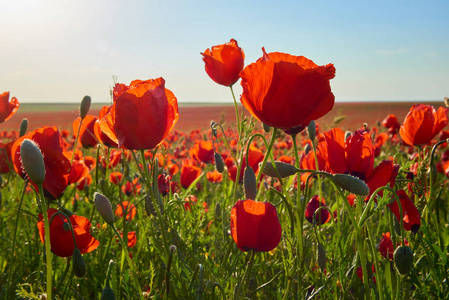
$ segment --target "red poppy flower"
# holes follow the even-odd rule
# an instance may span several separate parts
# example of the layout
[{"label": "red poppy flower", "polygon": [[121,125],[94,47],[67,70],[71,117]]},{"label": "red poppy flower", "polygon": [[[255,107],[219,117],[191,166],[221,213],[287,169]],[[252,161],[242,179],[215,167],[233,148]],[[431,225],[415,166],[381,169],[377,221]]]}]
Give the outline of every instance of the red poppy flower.
[{"label": "red poppy flower", "polygon": [[214,161],[214,151],[213,146],[211,142],[204,141],[200,141],[196,140],[194,148],[190,149],[189,153],[192,158],[204,163],[213,163]]},{"label": "red poppy flower", "polygon": [[375,151],[370,134],[368,132],[356,131],[345,141],[345,134],[340,128],[334,128],[329,131],[324,133],[324,141],[318,144],[319,155],[326,161],[326,170],[332,173],[350,174],[358,177],[363,180],[367,178],[367,176],[373,169],[374,165]]},{"label": "red poppy flower", "polygon": [[324,66],[318,66],[312,61],[302,56],[297,56],[276,52],[267,54],[263,48],[263,57],[256,62],[247,66],[240,74],[243,91],[240,101],[252,115],[266,125],[287,130],[298,129],[294,132],[301,132],[310,122],[323,116],[331,110],[334,104],[334,96],[331,91],[329,80],[335,77],[335,67],[331,64]]},{"label": "red poppy flower", "polygon": [[[365,180],[365,182],[368,186],[371,191],[367,197],[367,201],[371,196],[375,190],[388,184],[389,184],[391,188],[394,186],[395,182],[399,169],[399,165],[395,164],[390,160],[384,160],[375,168],[370,172],[368,176]],[[381,192],[379,195],[383,194]]]},{"label": "red poppy flower", "polygon": [[382,234],[382,238],[378,246],[379,251],[384,258],[388,258],[389,260],[393,260],[394,248],[392,240],[390,238],[390,233],[388,232],[384,234]]},{"label": "red poppy flower", "polygon": [[244,60],[245,56],[243,50],[238,45],[237,40],[231,39],[229,43],[213,46],[212,49],[207,49],[202,53],[205,64],[205,69],[210,78],[219,84],[226,86],[232,86],[239,78],[239,74],[242,70],[244,66]]},{"label": "red poppy flower", "polygon": [[420,104],[418,105],[413,105],[404,120],[399,132],[404,142],[409,145],[421,145],[429,143],[448,123],[448,108],[439,107],[437,111],[433,106],[429,105]]},{"label": "red poppy flower", "polygon": [[325,199],[321,199],[321,202],[318,195],[314,195],[308,203],[305,210],[305,216],[308,221],[313,224],[318,225],[322,225],[326,223],[330,220],[331,216],[331,215],[327,209],[322,209],[316,214],[315,215],[315,220],[314,218],[314,214],[318,208],[323,207],[327,207],[325,203]]},{"label": "red poppy flower", "polygon": [[[68,257],[73,255],[74,244],[71,230],[66,231],[63,223],[67,221],[60,215],[59,215],[52,219],[50,226],[50,237],[51,251],[56,255],[62,257]],[[77,246],[82,254],[88,253],[94,250],[98,247],[99,243],[89,232],[91,225],[90,221],[87,218],[80,216],[73,215],[69,218],[73,227]],[[41,242],[44,243],[45,239],[45,234],[43,218],[42,214],[39,214],[40,221],[37,222],[37,225]],[[58,210],[51,208],[47,210],[49,220]]]},{"label": "red poppy flower", "polygon": [[113,123],[111,115],[106,116],[111,108],[105,105],[100,111],[97,121],[96,121],[98,126],[94,126],[94,133],[97,139],[106,146],[110,148],[117,148],[118,146],[117,142],[117,138],[113,129]]},{"label": "red poppy flower", "polygon": [[159,193],[163,196],[164,196],[168,195],[170,186],[170,177],[169,175],[161,174],[158,177],[158,187]]},{"label": "red poppy flower", "polygon": [[[248,162],[249,166],[253,169],[254,173],[257,174],[259,166],[259,164],[263,161],[264,157],[264,154],[258,149],[252,146],[249,147],[248,158]],[[237,166],[233,165],[233,163],[232,159],[228,158],[225,161],[225,163],[228,167],[228,173],[231,180],[235,182],[236,181],[237,171]],[[246,157],[247,155],[246,152],[243,158],[243,162],[241,165],[241,169],[240,173],[239,184],[243,182],[244,171],[246,167]],[[227,165],[231,164],[231,166]]]},{"label": "red poppy flower", "polygon": [[[363,271],[361,266],[359,266],[356,271],[357,274],[360,279],[363,283]],[[375,267],[373,263],[371,266],[371,272],[374,273],[375,273]],[[376,280],[374,275],[373,273],[372,279],[375,284],[376,282]],[[368,271],[369,273],[369,270]]]},{"label": "red poppy flower", "polygon": [[[400,199],[402,209],[403,221],[403,226],[406,231],[411,231],[416,234],[420,227],[421,221],[420,215],[418,210],[415,206],[413,202],[408,196],[404,190],[400,190],[396,192]],[[400,223],[400,212],[399,207],[396,200],[387,205]]]},{"label": "red poppy flower", "polygon": [[164,140],[179,118],[177,99],[171,91],[165,88],[165,80],[161,78],[143,81],[139,80],[134,81],[128,86],[121,84],[117,84],[114,88],[114,102],[109,111],[105,114],[100,122],[101,129],[106,134],[115,142],[114,138],[116,137],[119,147],[133,150],[148,149],[154,148]]},{"label": "red poppy flower", "polygon": [[123,174],[120,172],[111,172],[109,176],[109,181],[115,185],[119,185],[119,184],[121,181],[123,177]]},{"label": "red poppy flower", "polygon": [[[128,248],[134,247],[137,243],[137,239],[136,232],[134,231],[129,231],[127,235],[127,244]],[[123,239],[123,232],[121,232],[120,235]]]},{"label": "red poppy flower", "polygon": [[115,212],[115,215],[118,217],[124,217],[125,213],[127,212],[126,220],[129,221],[133,219],[135,217],[136,213],[136,207],[132,204],[131,204],[127,201],[123,201],[117,205]]},{"label": "red poppy flower", "polygon": [[79,182],[79,183],[76,188],[79,190],[84,190],[84,189],[92,184],[92,178],[90,174],[87,174],[87,176]]},{"label": "red poppy flower", "polygon": [[11,154],[11,150],[12,146],[14,143],[14,141],[8,143],[4,143],[0,142],[0,174],[7,173],[10,171],[10,166],[12,166]]},{"label": "red poppy flower", "polygon": [[185,210],[187,211],[191,211],[192,209],[192,205],[197,203],[198,200],[196,196],[192,195],[189,195],[189,196],[185,198],[184,205]]},{"label": "red poppy flower", "polygon": [[14,142],[11,149],[13,165],[17,173],[24,179],[25,175],[22,170],[22,164],[20,158],[20,147],[24,139],[30,139],[36,142],[40,148],[44,158],[46,175],[43,184],[44,194],[55,199],[59,197],[64,191],[68,183],[68,179],[70,167],[70,162],[64,154],[63,143],[62,139],[56,127],[43,127],[23,136]]},{"label": "red poppy flower", "polygon": [[[95,128],[99,126],[97,122],[97,117],[92,115],[86,115],[84,119],[82,120],[82,124],[79,133],[79,139],[81,143],[84,148],[91,148],[97,145],[98,141],[94,133],[96,131]],[[81,120],[80,116],[74,120],[73,125],[73,131],[75,135],[78,133],[78,129],[80,125]]]},{"label": "red poppy flower", "polygon": [[216,170],[212,171],[214,172],[207,172],[206,175],[208,181],[212,183],[217,183],[221,182],[223,177],[222,173],[221,173]]},{"label": "red poppy flower", "polygon": [[71,167],[68,178],[68,184],[77,183],[81,182],[82,180],[86,178],[89,173],[89,168],[85,165],[83,161],[75,160],[74,160]]},{"label": "red poppy flower", "polygon": [[5,92],[2,94],[0,94],[0,123],[6,121],[13,116],[16,111],[18,110],[20,104],[19,103],[16,97],[12,97],[9,101],[10,94],[9,92]]},{"label": "red poppy flower", "polygon": [[181,171],[180,183],[183,188],[187,189],[195,179],[199,177],[202,171],[201,169],[195,166],[188,164],[186,164],[182,166]]},{"label": "red poppy flower", "polygon": [[394,114],[390,114],[382,121],[382,125],[386,128],[387,128],[389,133],[392,134],[392,135],[397,133],[400,127],[400,125],[398,121],[396,116]]},{"label": "red poppy flower", "polygon": [[276,209],[270,202],[258,202],[251,200],[238,200],[232,209],[231,214],[231,234],[235,242],[240,250],[245,252],[251,250],[259,252],[267,252],[273,250],[280,242],[282,231]]},{"label": "red poppy flower", "polygon": [[138,178],[135,178],[132,182],[128,181],[122,186],[122,191],[125,195],[130,196],[134,196],[140,193],[141,188],[141,184],[138,183]]}]

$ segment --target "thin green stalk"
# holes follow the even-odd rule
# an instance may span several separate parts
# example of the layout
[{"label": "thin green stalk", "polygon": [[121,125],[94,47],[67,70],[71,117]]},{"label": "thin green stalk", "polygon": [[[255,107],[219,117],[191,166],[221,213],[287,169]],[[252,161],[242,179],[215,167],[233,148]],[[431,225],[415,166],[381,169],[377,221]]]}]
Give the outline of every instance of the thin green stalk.
[{"label": "thin green stalk", "polygon": [[12,248],[11,249],[10,258],[9,262],[11,263],[11,269],[9,273],[9,278],[8,280],[10,285],[9,288],[10,289],[15,287],[16,286],[12,285],[12,278],[11,278],[14,273],[13,271],[14,253],[15,249],[18,225],[19,218],[24,197],[27,185],[28,185],[28,179],[26,179],[19,204],[19,206],[17,210],[17,214],[15,222],[13,240]]},{"label": "thin green stalk", "polygon": [[50,240],[50,229],[48,217],[47,210],[46,200],[43,193],[43,187],[40,183],[38,187],[41,201],[41,208],[43,212],[45,239],[46,262],[47,266],[46,285],[47,299],[52,300],[52,256]]},{"label": "thin green stalk", "polygon": [[277,130],[277,128],[273,127],[273,131],[271,140],[266,151],[266,155],[265,155],[261,165],[260,166],[259,170],[260,170],[257,175],[256,180],[257,184],[259,182],[262,174],[262,171],[264,168],[269,156],[268,154],[270,153],[273,146]]},{"label": "thin green stalk", "polygon": [[238,129],[239,140],[240,139],[241,131],[240,119],[239,117],[238,110],[238,106],[235,96],[232,86],[230,86],[230,88],[234,102],[236,114],[236,117]]}]

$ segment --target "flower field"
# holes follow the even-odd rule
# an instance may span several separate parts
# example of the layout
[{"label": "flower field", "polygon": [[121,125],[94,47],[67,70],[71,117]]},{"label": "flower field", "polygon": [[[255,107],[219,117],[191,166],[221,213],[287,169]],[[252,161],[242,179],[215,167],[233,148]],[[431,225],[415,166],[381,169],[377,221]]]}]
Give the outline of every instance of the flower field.
[{"label": "flower field", "polygon": [[[21,111],[19,101],[7,92],[0,95],[1,148],[0,249],[0,299],[449,299],[448,178],[449,174],[448,109],[437,103],[391,103],[382,105],[354,103],[335,104],[330,82],[338,73],[332,63],[321,67],[305,57],[263,50],[262,56],[257,62],[244,66],[244,53],[235,40],[202,52],[207,74],[228,93],[236,106],[178,107],[175,91],[168,90],[169,82],[161,78],[114,84],[110,106],[91,108],[91,97],[84,97],[77,111]],[[243,89],[242,95],[235,95],[232,87],[239,79]]]}]

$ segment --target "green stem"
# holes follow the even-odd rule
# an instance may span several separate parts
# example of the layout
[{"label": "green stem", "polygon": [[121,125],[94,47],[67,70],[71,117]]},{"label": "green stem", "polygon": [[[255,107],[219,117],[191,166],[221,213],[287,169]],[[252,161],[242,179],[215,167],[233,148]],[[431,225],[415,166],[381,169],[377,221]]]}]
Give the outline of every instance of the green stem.
[{"label": "green stem", "polygon": [[239,117],[238,106],[235,96],[232,86],[230,86],[230,88],[233,98],[235,107],[236,115],[237,124],[238,128],[238,133],[240,139],[241,129],[240,121]]},{"label": "green stem", "polygon": [[[259,171],[257,175],[256,182],[257,183],[259,182],[262,174],[262,171],[264,168],[269,156],[268,154],[270,153],[273,146],[277,130],[277,128],[273,127],[273,131],[271,140],[266,151],[266,155],[265,155],[261,165],[260,166]],[[248,157],[248,154],[247,155]]]},{"label": "green stem", "polygon": [[48,217],[47,210],[46,200],[43,193],[43,187],[41,183],[38,187],[41,201],[41,208],[43,212],[45,239],[46,262],[47,266],[47,274],[46,279],[47,277],[46,287],[47,295],[47,299],[52,300],[52,256],[50,240],[50,229]]}]

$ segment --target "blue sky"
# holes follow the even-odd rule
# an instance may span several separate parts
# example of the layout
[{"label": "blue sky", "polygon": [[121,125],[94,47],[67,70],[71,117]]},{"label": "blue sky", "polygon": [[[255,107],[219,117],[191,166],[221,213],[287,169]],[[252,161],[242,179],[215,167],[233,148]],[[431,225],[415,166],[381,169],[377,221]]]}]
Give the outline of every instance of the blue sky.
[{"label": "blue sky", "polygon": [[[200,53],[211,46],[227,42],[232,38],[236,39],[246,54],[245,65],[255,62],[262,54],[262,46],[269,52],[281,52],[305,56],[320,65],[333,63],[337,71],[331,85],[337,101],[410,100],[441,100],[449,95],[449,1],[257,1],[253,0],[225,1],[85,1],[17,0],[0,2],[0,92],[9,91],[21,102],[78,102],[86,95],[90,95],[94,102],[110,102],[109,91],[113,84],[113,75],[121,83],[129,84],[133,80],[163,77],[166,81],[166,87],[174,92],[179,102],[233,102],[228,88],[218,85],[207,76]],[[235,85],[236,94],[241,95],[240,82]]]}]

